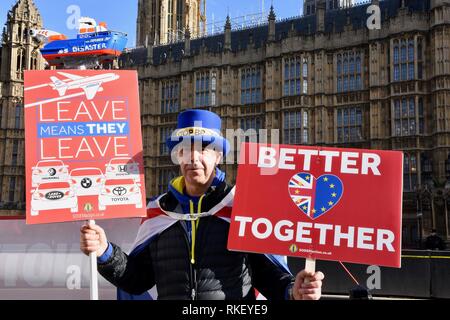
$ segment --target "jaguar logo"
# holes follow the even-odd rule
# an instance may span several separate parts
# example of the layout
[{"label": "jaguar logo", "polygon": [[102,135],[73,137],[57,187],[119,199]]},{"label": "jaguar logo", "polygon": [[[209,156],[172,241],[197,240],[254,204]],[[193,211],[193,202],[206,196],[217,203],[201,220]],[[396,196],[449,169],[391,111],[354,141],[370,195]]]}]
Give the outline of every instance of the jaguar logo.
[{"label": "jaguar logo", "polygon": [[87,212],[91,212],[93,209],[93,205],[90,203],[86,203],[84,206],[84,211]]}]

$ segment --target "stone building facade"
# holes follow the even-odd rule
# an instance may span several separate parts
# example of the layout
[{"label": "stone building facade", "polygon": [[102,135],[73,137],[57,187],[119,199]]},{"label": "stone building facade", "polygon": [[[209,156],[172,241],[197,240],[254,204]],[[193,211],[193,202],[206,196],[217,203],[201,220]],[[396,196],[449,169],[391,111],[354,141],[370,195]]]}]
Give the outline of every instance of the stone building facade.
[{"label": "stone building facade", "polygon": [[23,214],[25,207],[25,192],[24,165],[25,161],[24,142],[23,77],[23,70],[44,69],[44,61],[28,33],[32,29],[40,29],[42,25],[42,19],[35,5],[32,0],[19,0],[7,14],[7,21],[3,31],[0,52],[1,61],[0,66],[0,214],[13,215]]},{"label": "stone building facade", "polygon": [[[450,0],[376,0],[360,5],[345,3],[331,7],[326,0],[305,1],[305,5],[314,2],[314,12],[298,17],[277,21],[274,9],[270,13],[267,23],[247,28],[233,28],[228,18],[222,34],[202,37],[190,23],[200,26],[201,19],[181,19],[185,31],[182,42],[172,38],[161,41],[162,30],[148,18],[152,1],[140,0],[137,29],[138,48],[126,52],[119,61],[121,68],[138,70],[139,75],[147,193],[148,197],[164,192],[170,178],[179,174],[169,155],[164,141],[175,127],[178,113],[188,108],[201,108],[211,110],[221,115],[225,129],[241,129],[246,135],[232,138],[236,142],[240,139],[262,139],[257,130],[268,129],[279,129],[280,143],[399,150],[405,151],[404,174],[403,239],[405,246],[411,247],[419,244],[432,228],[436,228],[439,234],[450,240],[449,219],[450,191]],[[43,25],[33,0],[19,0],[9,13],[2,39],[0,74],[0,214],[23,214],[24,196],[23,69],[44,69],[43,60],[35,50],[26,30]],[[380,6],[381,30],[368,30],[366,23],[369,16],[367,8],[371,5]],[[235,183],[237,164],[223,164],[222,169],[226,171],[230,183]],[[162,42],[172,42],[166,45],[154,45]],[[235,151],[230,157],[238,158]]]},{"label": "stone building facade", "polygon": [[[282,143],[293,144],[401,150],[405,152],[404,173],[403,239],[405,246],[414,247],[434,228],[449,241],[450,139],[450,0],[373,0],[367,3],[340,8],[327,8],[326,0],[317,0],[313,14],[277,21],[273,9],[266,24],[242,29],[232,29],[229,18],[222,34],[192,40],[187,31],[185,41],[163,46],[148,45],[127,53],[120,61],[121,68],[135,68],[139,73],[143,132],[145,152],[147,196],[152,196],[165,191],[170,178],[178,174],[176,167],[172,164],[164,141],[176,125],[177,113],[188,108],[202,108],[211,110],[221,115],[225,129],[279,129]],[[381,16],[381,29],[369,30],[366,23],[370,15],[367,11],[369,5],[378,5]],[[236,175],[237,164],[226,164],[221,167],[227,172],[229,182],[234,183]]]},{"label": "stone building facade", "polygon": [[197,37],[206,33],[206,0],[138,0],[137,37],[137,45],[141,46],[147,43],[156,44],[164,44],[184,39],[185,30],[189,29],[192,37]]}]

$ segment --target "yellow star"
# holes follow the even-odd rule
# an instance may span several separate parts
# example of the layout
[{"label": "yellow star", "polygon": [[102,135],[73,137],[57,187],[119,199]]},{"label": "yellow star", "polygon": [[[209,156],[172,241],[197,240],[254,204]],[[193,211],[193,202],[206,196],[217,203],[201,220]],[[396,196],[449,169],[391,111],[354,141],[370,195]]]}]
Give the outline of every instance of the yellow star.
[{"label": "yellow star", "polygon": [[308,182],[310,180],[310,176],[306,176],[305,178]]},{"label": "yellow star", "polygon": [[325,176],[324,181],[327,182],[328,180],[327,176],[326,178]]},{"label": "yellow star", "polygon": [[335,186],[336,185],[332,184],[331,183],[330,188],[334,188]]},{"label": "yellow star", "polygon": [[317,212],[314,208],[312,212],[315,214]]},{"label": "yellow star", "polygon": [[336,193],[332,193],[332,197],[336,197],[338,195]]},{"label": "yellow star", "polygon": [[334,203],[331,201],[328,202],[329,206],[332,206]]},{"label": "yellow star", "polygon": [[307,210],[307,206],[303,206],[303,209],[306,210]]},{"label": "yellow star", "polygon": [[298,190],[296,190],[295,193],[298,194],[301,192]]},{"label": "yellow star", "polygon": [[324,212],[326,211],[326,208],[322,207],[321,211]]}]

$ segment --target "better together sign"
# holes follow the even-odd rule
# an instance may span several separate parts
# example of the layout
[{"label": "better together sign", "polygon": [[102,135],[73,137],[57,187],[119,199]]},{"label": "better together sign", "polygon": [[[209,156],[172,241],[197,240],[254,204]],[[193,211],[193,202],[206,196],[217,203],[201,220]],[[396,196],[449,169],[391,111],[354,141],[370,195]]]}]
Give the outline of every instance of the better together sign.
[{"label": "better together sign", "polygon": [[[401,266],[401,231],[403,156],[402,152],[350,149],[326,148],[278,145],[243,144],[237,180],[236,195],[234,201],[228,247],[232,250],[277,254],[325,260],[331,260],[396,267]],[[252,158],[252,154],[257,156],[253,163],[247,158]]]}]

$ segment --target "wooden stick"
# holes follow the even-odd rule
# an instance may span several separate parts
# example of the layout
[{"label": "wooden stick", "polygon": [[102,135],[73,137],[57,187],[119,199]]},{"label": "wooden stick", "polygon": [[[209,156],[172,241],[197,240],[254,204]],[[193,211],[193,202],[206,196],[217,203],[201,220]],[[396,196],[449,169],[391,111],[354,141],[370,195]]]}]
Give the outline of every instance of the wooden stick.
[{"label": "wooden stick", "polygon": [[[315,273],[316,267],[316,259],[306,258],[305,267],[305,271]],[[305,278],[304,281],[305,284],[309,283],[311,281],[307,278]]]},{"label": "wooden stick", "polygon": [[[90,300],[95,300],[93,301],[99,300],[98,291],[98,285],[97,256],[96,252],[92,252],[89,257],[90,259]],[[87,225],[91,226],[95,225],[95,220],[89,220]]]}]

